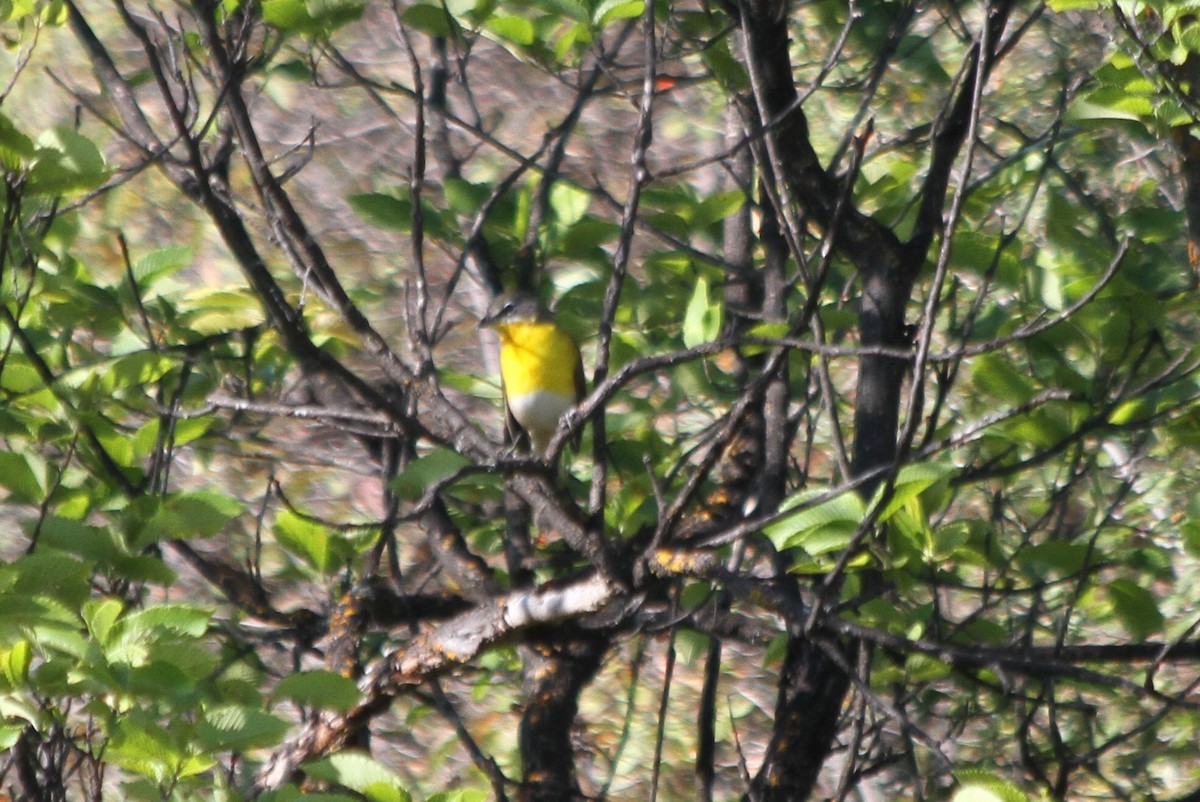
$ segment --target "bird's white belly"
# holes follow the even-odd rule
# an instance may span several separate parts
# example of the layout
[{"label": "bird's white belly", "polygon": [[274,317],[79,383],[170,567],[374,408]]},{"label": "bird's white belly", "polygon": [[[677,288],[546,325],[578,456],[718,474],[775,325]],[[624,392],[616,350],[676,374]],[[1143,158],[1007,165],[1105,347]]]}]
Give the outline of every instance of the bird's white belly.
[{"label": "bird's white belly", "polygon": [[552,391],[538,390],[516,397],[508,397],[508,403],[513,416],[522,427],[532,434],[544,434],[546,440],[552,435],[562,417],[574,404],[573,398]]}]

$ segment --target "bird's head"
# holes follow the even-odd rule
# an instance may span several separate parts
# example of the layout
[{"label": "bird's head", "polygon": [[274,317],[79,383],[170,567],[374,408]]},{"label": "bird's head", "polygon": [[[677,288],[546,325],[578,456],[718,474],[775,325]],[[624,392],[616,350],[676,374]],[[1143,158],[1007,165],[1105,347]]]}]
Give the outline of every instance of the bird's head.
[{"label": "bird's head", "polygon": [[544,322],[551,319],[550,313],[543,307],[536,297],[522,291],[508,291],[497,296],[489,306],[479,325],[483,327],[497,327],[513,323],[523,323]]}]

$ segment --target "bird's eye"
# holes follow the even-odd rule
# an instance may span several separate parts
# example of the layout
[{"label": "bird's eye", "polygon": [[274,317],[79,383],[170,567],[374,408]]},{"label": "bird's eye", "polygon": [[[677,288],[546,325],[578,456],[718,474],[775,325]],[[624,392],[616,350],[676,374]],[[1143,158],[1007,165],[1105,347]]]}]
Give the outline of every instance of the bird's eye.
[{"label": "bird's eye", "polygon": [[509,301],[505,303],[505,304],[502,310],[503,313],[508,313],[514,311],[515,305],[513,301]]}]

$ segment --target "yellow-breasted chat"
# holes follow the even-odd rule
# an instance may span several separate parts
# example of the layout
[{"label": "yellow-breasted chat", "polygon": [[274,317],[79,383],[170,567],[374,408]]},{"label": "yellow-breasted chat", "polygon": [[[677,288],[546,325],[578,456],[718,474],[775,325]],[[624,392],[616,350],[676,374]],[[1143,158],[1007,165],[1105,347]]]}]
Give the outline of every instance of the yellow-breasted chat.
[{"label": "yellow-breasted chat", "polygon": [[517,444],[525,435],[534,454],[543,455],[563,416],[582,399],[585,393],[585,382],[580,351],[571,336],[556,323],[552,314],[533,296],[516,291],[499,294],[490,305],[479,325],[495,329],[500,339],[500,366],[503,394],[510,433]]}]

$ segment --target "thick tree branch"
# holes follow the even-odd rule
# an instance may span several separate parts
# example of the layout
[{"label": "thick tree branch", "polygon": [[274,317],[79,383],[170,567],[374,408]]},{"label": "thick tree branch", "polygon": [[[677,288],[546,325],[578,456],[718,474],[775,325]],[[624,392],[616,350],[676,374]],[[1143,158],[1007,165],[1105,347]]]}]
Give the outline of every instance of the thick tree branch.
[{"label": "thick tree branch", "polygon": [[258,775],[257,784],[263,790],[274,788],[289,780],[305,761],[336,750],[377,715],[386,711],[397,695],[455,666],[466,664],[488,647],[539,625],[571,619],[592,613],[621,599],[614,588],[602,575],[597,574],[562,587],[543,587],[530,591],[512,593],[475,608],[435,627],[386,655],[368,669],[360,685],[363,697],[359,704],[343,716],[325,716],[310,722],[271,755]]}]

